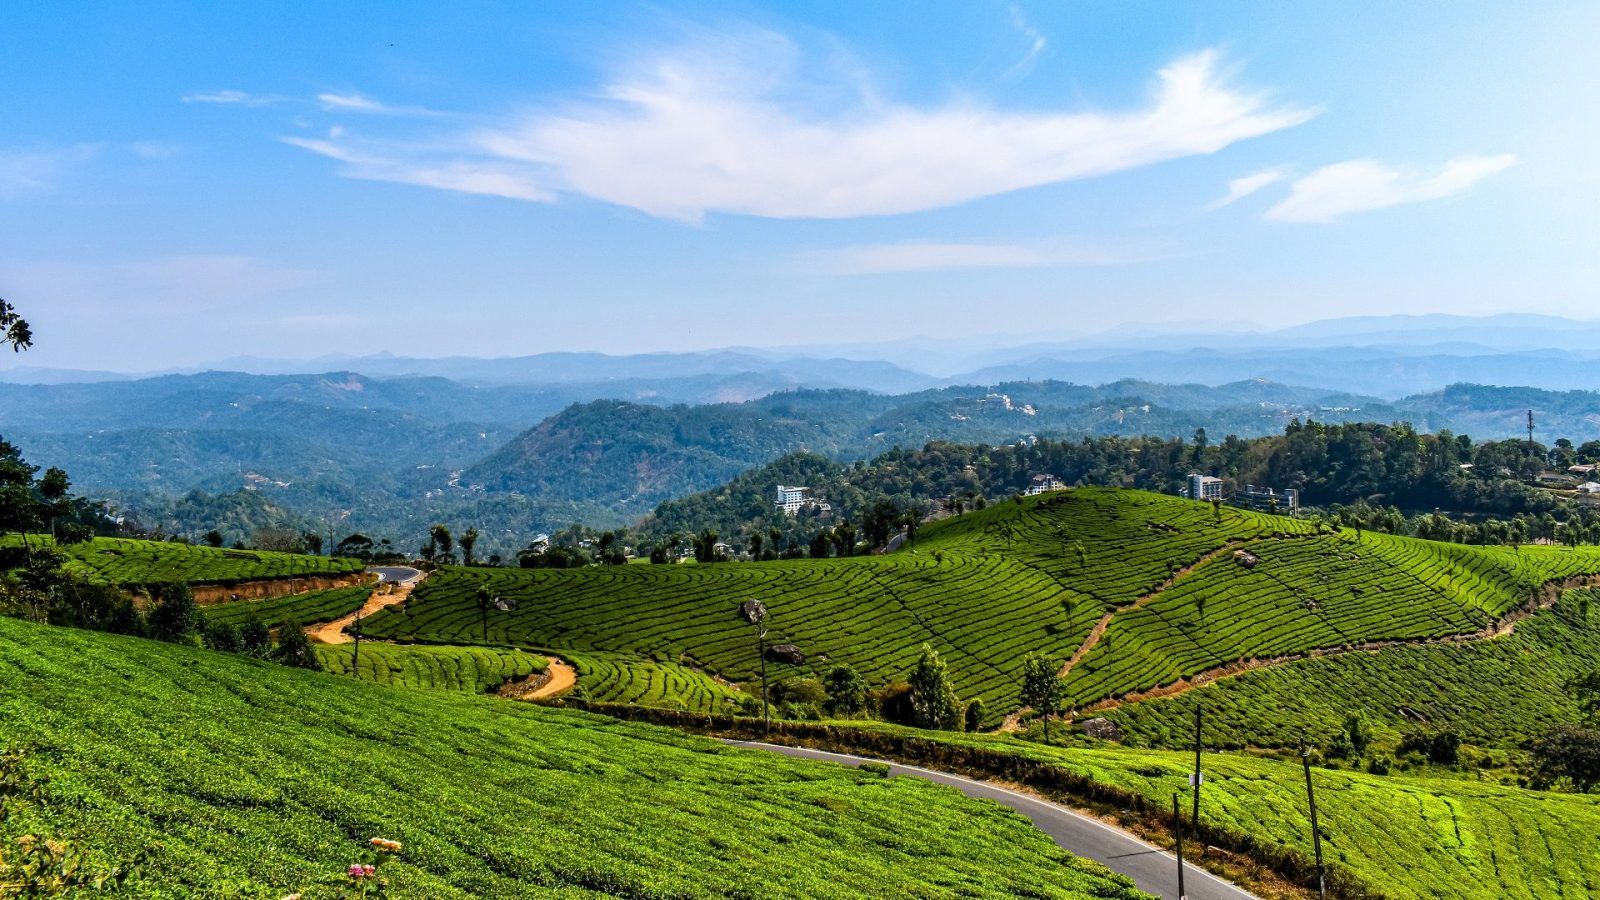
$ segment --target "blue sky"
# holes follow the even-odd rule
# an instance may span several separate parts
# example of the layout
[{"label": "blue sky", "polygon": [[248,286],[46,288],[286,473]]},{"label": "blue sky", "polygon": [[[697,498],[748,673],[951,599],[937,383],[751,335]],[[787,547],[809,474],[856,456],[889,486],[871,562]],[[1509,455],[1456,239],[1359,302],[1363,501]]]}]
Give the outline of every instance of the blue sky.
[{"label": "blue sky", "polygon": [[1387,4],[1358,11],[1350,3],[858,3],[643,5],[274,3],[241,12],[206,3],[64,4],[14,2],[0,12],[9,50],[0,85],[0,292],[33,319],[40,342],[27,364],[145,371],[240,354],[305,357],[331,352],[502,355],[578,349],[624,352],[992,334],[1064,337],[1129,326],[1270,327],[1341,315],[1404,312],[1600,314],[1600,118],[1594,115],[1600,7],[1590,3]]}]

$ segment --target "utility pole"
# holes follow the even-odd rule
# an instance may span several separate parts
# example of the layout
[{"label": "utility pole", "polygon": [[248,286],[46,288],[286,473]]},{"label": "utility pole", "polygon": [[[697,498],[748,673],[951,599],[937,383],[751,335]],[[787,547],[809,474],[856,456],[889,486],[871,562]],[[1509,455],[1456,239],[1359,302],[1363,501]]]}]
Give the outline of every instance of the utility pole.
[{"label": "utility pole", "polygon": [[1195,757],[1193,774],[1191,778],[1193,794],[1193,804],[1191,821],[1194,828],[1198,831],[1200,820],[1201,786],[1203,782],[1203,775],[1201,765],[1202,743],[1202,727],[1203,707],[1197,704],[1195,711]]},{"label": "utility pole", "polygon": [[1326,900],[1326,880],[1320,838],[1317,809],[1313,786],[1310,759],[1310,750],[1302,743],[1301,754],[1308,797],[1315,859],[1317,874],[1317,887],[1319,900]]},{"label": "utility pole", "polygon": [[763,713],[763,735],[770,734],[770,702],[767,677],[767,667],[765,655],[765,638],[767,634],[767,630],[764,624],[758,624],[758,648],[761,666]]},{"label": "utility pole", "polygon": [[1533,409],[1529,409],[1527,413],[1528,451],[1530,456],[1534,454],[1535,450],[1534,434],[1535,428]]},{"label": "utility pole", "polygon": [[1172,798],[1173,806],[1173,826],[1175,835],[1178,883],[1178,900],[1187,900],[1184,882],[1183,833],[1180,811],[1180,797],[1179,793],[1174,793]]}]

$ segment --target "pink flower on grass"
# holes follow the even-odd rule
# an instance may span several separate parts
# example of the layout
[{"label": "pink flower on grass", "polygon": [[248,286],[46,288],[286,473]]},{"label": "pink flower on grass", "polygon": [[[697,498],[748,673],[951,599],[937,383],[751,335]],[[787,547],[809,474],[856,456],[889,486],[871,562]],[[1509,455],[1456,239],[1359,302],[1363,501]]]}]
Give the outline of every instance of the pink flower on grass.
[{"label": "pink flower on grass", "polygon": [[356,879],[361,879],[364,875],[364,867],[360,864],[351,864],[346,871],[349,878]]}]

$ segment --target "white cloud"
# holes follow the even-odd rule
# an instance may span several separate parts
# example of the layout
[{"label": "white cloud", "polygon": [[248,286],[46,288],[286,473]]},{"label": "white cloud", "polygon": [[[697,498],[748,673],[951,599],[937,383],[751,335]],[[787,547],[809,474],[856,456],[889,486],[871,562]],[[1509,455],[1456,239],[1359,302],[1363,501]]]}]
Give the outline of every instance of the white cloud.
[{"label": "white cloud", "polygon": [[1120,265],[1160,258],[1160,253],[1121,251],[1063,241],[1040,243],[991,243],[916,241],[910,242],[863,245],[816,251],[802,255],[799,261],[801,268],[808,272],[841,275],[872,274],[979,268],[1025,268]]},{"label": "white cloud", "polygon": [[316,98],[325,110],[357,112],[379,115],[421,117],[439,117],[445,114],[424,107],[406,106],[394,106],[377,101],[360,94],[348,94],[320,93]]},{"label": "white cloud", "polygon": [[1261,96],[1228,86],[1212,51],[1184,57],[1162,69],[1147,104],[1125,112],[1009,111],[967,98],[925,109],[877,99],[869,88],[802,73],[799,52],[789,40],[770,34],[727,41],[660,59],[642,72],[619,78],[592,99],[461,134],[424,134],[389,142],[285,140],[345,162],[344,175],[543,201],[562,193],[578,194],[666,218],[696,221],[709,211],[779,218],[842,218],[896,214],[939,208],[1015,190],[1101,175],[1218,149],[1303,122],[1315,114],[1311,109],[1273,105]]},{"label": "white cloud", "polygon": [[417,158],[400,147],[400,152],[384,153],[381,147],[365,152],[358,151],[332,140],[324,140],[284,137],[283,142],[338,160],[346,164],[341,171],[346,177],[402,183],[453,191],[531,201],[553,201],[556,195],[540,185],[527,168],[508,163],[477,159],[433,159]]},{"label": "white cloud", "polygon": [[1282,222],[1327,223],[1343,216],[1397,205],[1435,200],[1465,191],[1480,181],[1515,164],[1516,156],[1506,154],[1494,156],[1465,156],[1448,161],[1436,175],[1425,176],[1391,167],[1372,159],[1351,160],[1323,167],[1295,182],[1290,196],[1269,210],[1265,218]]},{"label": "white cloud", "polygon": [[70,170],[94,157],[99,150],[98,145],[85,143],[66,147],[21,151],[0,151],[0,198],[9,198],[50,190]]},{"label": "white cloud", "polygon": [[1204,210],[1208,212],[1223,208],[1259,190],[1284,178],[1284,171],[1277,169],[1268,169],[1230,180],[1227,194],[1206,206]]},{"label": "white cloud", "polygon": [[1008,16],[1013,27],[1025,41],[1026,48],[1022,57],[1007,70],[1006,75],[1016,75],[1027,71],[1046,47],[1048,42],[1044,35],[1029,21],[1021,7],[1015,3],[1007,3]]},{"label": "white cloud", "polygon": [[192,92],[181,97],[181,102],[247,106],[252,107],[264,106],[279,102],[284,98],[271,95],[255,95],[237,90],[227,89],[227,90]]}]

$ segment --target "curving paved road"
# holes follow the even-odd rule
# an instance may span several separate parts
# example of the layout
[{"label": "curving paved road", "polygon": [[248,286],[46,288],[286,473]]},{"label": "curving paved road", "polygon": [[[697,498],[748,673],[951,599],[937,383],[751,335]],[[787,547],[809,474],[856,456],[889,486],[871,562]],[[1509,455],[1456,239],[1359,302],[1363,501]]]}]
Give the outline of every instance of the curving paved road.
[{"label": "curving paved road", "polygon": [[[1022,813],[1066,850],[1078,856],[1093,859],[1133,879],[1140,889],[1167,900],[1178,900],[1176,857],[1094,818],[1006,788],[952,774],[890,762],[890,774],[917,777],[955,788],[972,797],[992,800]],[[1184,875],[1187,900],[1255,900],[1255,896],[1192,865],[1186,865]],[[807,748],[728,739],[729,744],[762,749],[794,757],[854,764],[883,761]]]},{"label": "curving paved road", "polygon": [[423,573],[417,569],[405,566],[373,566],[365,570],[379,575],[381,583],[388,583],[407,584],[412,583],[420,579]]}]

